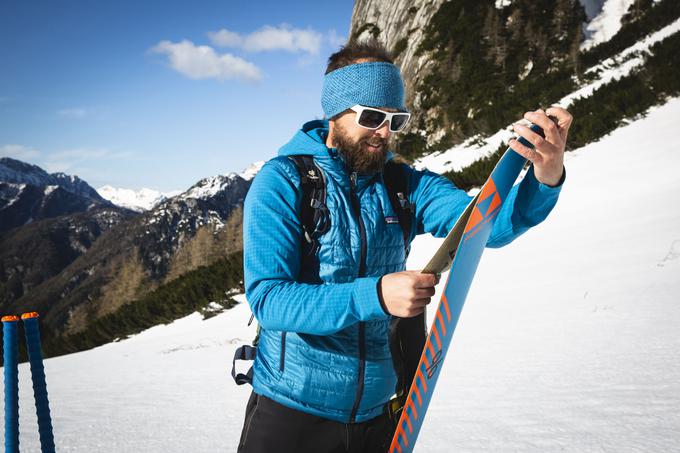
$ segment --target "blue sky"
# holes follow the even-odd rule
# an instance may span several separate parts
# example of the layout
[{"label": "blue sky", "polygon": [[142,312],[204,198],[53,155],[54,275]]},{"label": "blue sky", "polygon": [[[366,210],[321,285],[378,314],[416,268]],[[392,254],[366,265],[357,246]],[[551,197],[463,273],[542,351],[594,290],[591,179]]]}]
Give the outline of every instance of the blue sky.
[{"label": "blue sky", "polygon": [[322,116],[319,98],[326,59],[348,36],[353,1],[316,2],[238,1],[191,2],[13,1],[4,0],[0,7],[0,154],[39,165],[49,172],[60,171],[80,176],[96,188],[105,184],[134,189],[148,187],[163,191],[185,189],[203,177],[240,170],[255,161],[270,159],[305,121]]}]

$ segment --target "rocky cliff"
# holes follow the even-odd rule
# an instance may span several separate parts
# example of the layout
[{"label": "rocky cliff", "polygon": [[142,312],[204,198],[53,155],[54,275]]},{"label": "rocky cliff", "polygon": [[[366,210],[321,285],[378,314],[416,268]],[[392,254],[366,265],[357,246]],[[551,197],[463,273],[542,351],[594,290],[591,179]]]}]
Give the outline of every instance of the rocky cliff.
[{"label": "rocky cliff", "polygon": [[408,104],[413,111],[415,120],[406,134],[400,136],[396,148],[402,155],[412,158],[456,144],[473,135],[492,133],[515,118],[521,117],[522,112],[543,105],[562,93],[568,93],[574,86],[573,77],[578,74],[578,49],[583,37],[582,28],[586,15],[579,0],[516,0],[512,1],[474,0],[418,0],[414,2],[374,0],[357,0],[353,13],[350,35],[355,38],[376,37],[393,51],[405,77]]}]

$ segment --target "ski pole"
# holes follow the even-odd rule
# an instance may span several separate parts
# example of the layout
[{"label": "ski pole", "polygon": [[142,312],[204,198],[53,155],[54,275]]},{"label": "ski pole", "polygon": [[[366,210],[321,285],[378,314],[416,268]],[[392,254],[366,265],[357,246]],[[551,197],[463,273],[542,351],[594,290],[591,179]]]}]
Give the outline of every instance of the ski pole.
[{"label": "ski pole", "polygon": [[48,397],[42,355],[38,320],[39,314],[35,312],[31,312],[22,314],[21,318],[24,324],[28,352],[33,386],[41,448],[42,453],[54,453],[55,449]]},{"label": "ski pole", "polygon": [[19,318],[15,316],[3,316],[1,320],[3,327],[3,349],[4,371],[5,435],[5,453],[19,453],[19,427],[18,382],[18,343],[17,330]]}]

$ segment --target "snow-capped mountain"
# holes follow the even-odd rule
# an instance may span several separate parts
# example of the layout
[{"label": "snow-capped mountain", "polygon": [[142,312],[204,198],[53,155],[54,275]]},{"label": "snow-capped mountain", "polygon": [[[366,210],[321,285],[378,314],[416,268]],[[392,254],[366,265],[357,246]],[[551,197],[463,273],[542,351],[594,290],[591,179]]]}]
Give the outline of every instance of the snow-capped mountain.
[{"label": "snow-capped mountain", "polygon": [[43,321],[46,331],[46,338],[54,339],[57,334],[73,334],[86,328],[104,315],[112,312],[127,302],[136,301],[159,286],[201,266],[207,266],[242,248],[241,230],[242,214],[241,208],[250,183],[236,174],[203,179],[183,193],[163,201],[150,210],[126,219],[109,230],[80,257],[61,270],[59,274],[41,283],[39,287],[13,301],[9,307],[21,307],[25,311],[38,311],[44,314]]},{"label": "snow-capped mountain", "polygon": [[131,189],[117,188],[107,185],[98,188],[97,191],[101,196],[116,205],[140,212],[148,211],[170,198],[180,195],[185,199],[190,198],[199,198],[206,199],[225,189],[236,176],[246,181],[250,181],[257,174],[264,164],[264,161],[259,161],[252,164],[239,174],[233,173],[204,178],[197,183],[188,190],[184,192],[177,190],[169,192],[162,192],[147,188],[143,188],[137,191]]},{"label": "snow-capped mountain", "polygon": [[259,161],[252,164],[243,171],[239,176],[245,180],[251,180],[260,170],[264,164],[266,162],[262,161]]},{"label": "snow-capped mountain", "polygon": [[162,192],[147,188],[143,188],[137,191],[131,189],[115,188],[109,185],[105,185],[97,189],[97,192],[104,198],[116,205],[140,212],[148,211],[160,203],[182,192],[180,191]]},{"label": "snow-capped mountain", "polygon": [[91,199],[96,202],[104,202],[104,199],[90,186],[85,181],[74,175],[67,175],[61,172],[49,174],[40,167],[14,159],[5,157],[0,159],[0,182],[19,184],[26,184],[38,187],[58,186],[67,191],[85,198]]},{"label": "snow-capped mountain", "polygon": [[60,173],[49,174],[37,166],[29,164],[10,158],[1,158],[0,163],[0,232],[28,224],[34,221],[102,208],[113,207],[113,205],[102,197],[84,181],[77,177]]}]

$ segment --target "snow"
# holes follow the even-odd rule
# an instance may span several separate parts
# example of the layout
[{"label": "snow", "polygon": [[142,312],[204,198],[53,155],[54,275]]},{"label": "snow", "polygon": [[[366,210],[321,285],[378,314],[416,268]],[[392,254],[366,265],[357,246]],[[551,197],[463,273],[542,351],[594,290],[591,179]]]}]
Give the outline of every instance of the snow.
[{"label": "snow", "polygon": [[265,163],[265,161],[259,161],[252,164],[242,172],[239,176],[245,180],[249,181],[250,180],[254,178],[256,174],[260,171],[262,167]]},{"label": "snow", "polygon": [[[634,452],[679,451],[680,425],[680,336],[676,333],[680,320],[680,178],[680,138],[675,132],[680,111],[678,98],[597,142],[567,155],[567,178],[559,203],[547,221],[503,249],[486,251],[466,304],[416,449],[421,452]],[[212,452],[236,450],[250,387],[236,387],[228,373],[235,347],[253,339],[255,327],[246,325],[251,312],[243,303],[204,322],[198,313],[94,350],[46,360],[45,364],[57,446],[60,452]],[[21,444],[24,451],[38,451],[38,440],[28,367],[20,365]],[[441,241],[421,235],[414,244],[408,268],[420,269]]]},{"label": "snow", "polygon": [[219,175],[202,179],[190,189],[180,195],[180,199],[208,199],[214,196],[218,193],[226,189],[235,179],[240,177],[235,173],[231,173],[226,175]]},{"label": "snow", "polygon": [[[584,27],[584,40],[580,46],[581,50],[585,50],[610,39],[621,29],[621,19],[627,12],[630,7],[634,2],[634,0],[606,0],[602,5],[600,10],[596,16],[592,17],[594,10],[593,5],[586,6],[586,13],[590,22]],[[603,3],[600,0],[596,3]]]},{"label": "snow", "polygon": [[[16,191],[11,198],[5,199],[0,198],[0,200],[6,203],[2,208],[5,209],[17,202],[20,198],[21,194],[26,187],[26,184],[21,184],[5,183],[9,189],[13,189]],[[13,191],[9,190],[7,191],[10,193]]]},{"label": "snow", "polygon": [[100,196],[110,201],[116,205],[136,211],[141,212],[149,210],[165,200],[181,193],[181,191],[162,192],[147,188],[143,188],[137,191],[131,189],[115,188],[109,185],[106,185],[96,190]]}]

